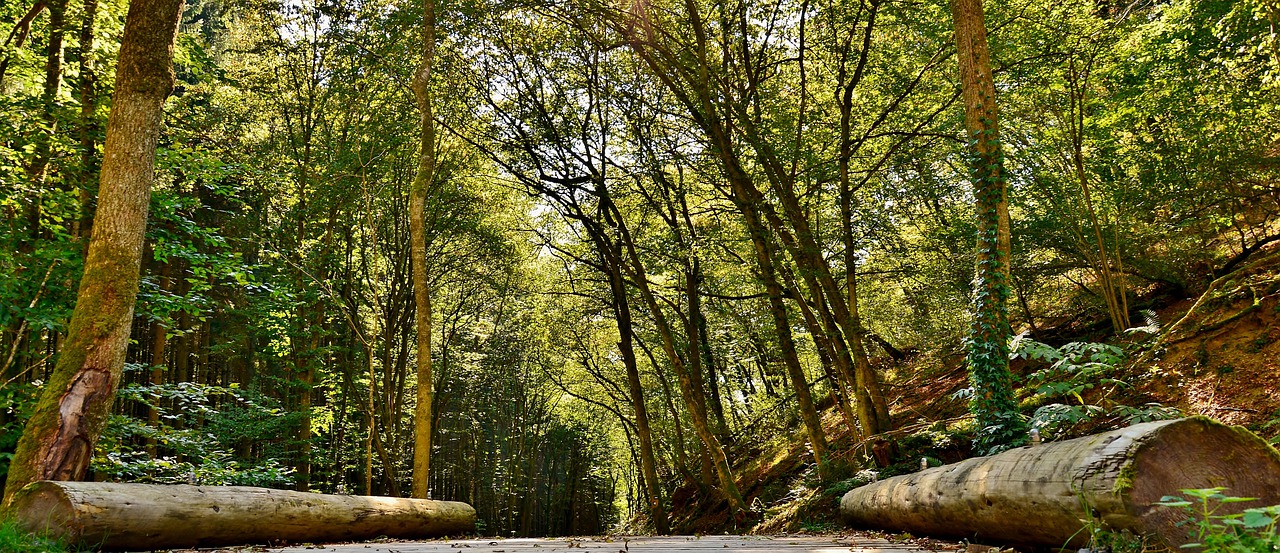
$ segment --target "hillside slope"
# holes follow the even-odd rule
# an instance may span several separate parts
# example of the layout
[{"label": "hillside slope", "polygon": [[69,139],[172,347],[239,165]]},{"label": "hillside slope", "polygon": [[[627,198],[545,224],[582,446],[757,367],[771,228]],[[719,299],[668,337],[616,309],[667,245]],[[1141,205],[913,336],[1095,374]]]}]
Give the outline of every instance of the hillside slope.
[{"label": "hillside slope", "polygon": [[[1268,254],[1211,283],[1195,297],[1157,299],[1156,310],[1145,313],[1148,326],[1110,339],[1125,350],[1126,360],[1107,376],[1122,383],[1111,387],[1093,386],[1082,397],[1084,403],[1104,407],[1097,416],[1062,427],[1054,438],[1072,437],[1126,424],[1124,410],[1170,414],[1203,415],[1228,423],[1245,426],[1275,443],[1280,436],[1280,254]],[[673,529],[687,533],[751,532],[756,533],[841,531],[835,508],[841,493],[870,477],[857,469],[868,466],[881,477],[916,470],[923,456],[932,464],[955,462],[970,455],[967,404],[955,394],[967,386],[962,354],[953,351],[945,354],[918,355],[900,366],[886,367],[896,429],[886,436],[894,442],[892,465],[883,468],[870,465],[870,446],[849,432],[834,409],[825,410],[823,420],[834,450],[846,465],[843,481],[819,483],[800,428],[760,446],[738,446],[732,451],[739,484],[754,512],[754,520],[732,522],[723,501],[707,504],[693,487],[680,488],[673,496]],[[1058,342],[1089,341],[1096,334],[1073,335],[1068,328],[1044,330]],[[1018,359],[1013,367],[1023,380],[1038,367]],[[1030,398],[1035,392],[1028,387],[1019,391],[1020,397]]]}]

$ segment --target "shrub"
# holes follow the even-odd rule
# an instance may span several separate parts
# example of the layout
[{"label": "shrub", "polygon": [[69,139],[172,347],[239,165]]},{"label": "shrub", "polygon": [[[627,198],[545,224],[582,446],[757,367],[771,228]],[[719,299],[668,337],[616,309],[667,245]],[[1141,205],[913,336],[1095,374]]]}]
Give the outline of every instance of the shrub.
[{"label": "shrub", "polygon": [[1258,501],[1254,498],[1231,497],[1224,494],[1225,487],[1199,489],[1183,489],[1179,491],[1187,497],[1175,496],[1164,496],[1158,505],[1182,510],[1189,515],[1190,535],[1194,542],[1182,546],[1186,548],[1199,548],[1208,553],[1280,552],[1280,537],[1277,533],[1277,521],[1280,517],[1280,505],[1244,509],[1241,513],[1217,514],[1225,504]]}]

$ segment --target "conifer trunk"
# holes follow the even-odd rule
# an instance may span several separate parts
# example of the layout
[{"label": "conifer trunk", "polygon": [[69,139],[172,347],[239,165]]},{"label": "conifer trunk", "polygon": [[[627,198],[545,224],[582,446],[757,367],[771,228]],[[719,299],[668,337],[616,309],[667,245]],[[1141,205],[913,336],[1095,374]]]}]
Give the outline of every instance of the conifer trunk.
[{"label": "conifer trunk", "polygon": [[12,494],[35,480],[76,480],[85,477],[96,441],[105,422],[122,371],[138,286],[151,184],[154,179],[155,151],[162,124],[162,104],[173,88],[172,55],[183,0],[134,0],[130,5],[122,41],[99,188],[99,206],[76,304],[65,345],[19,442],[8,475],[4,503],[8,504]]},{"label": "conifer trunk", "polygon": [[98,0],[85,0],[83,18],[79,36],[80,47],[79,54],[79,95],[81,107],[79,133],[80,152],[79,183],[79,196],[80,200],[78,220],[73,222],[72,237],[78,240],[89,234],[91,226],[91,214],[90,203],[92,199],[91,186],[97,163],[94,132],[96,126],[94,117],[97,107],[95,82],[97,78],[95,72],[94,48]]}]

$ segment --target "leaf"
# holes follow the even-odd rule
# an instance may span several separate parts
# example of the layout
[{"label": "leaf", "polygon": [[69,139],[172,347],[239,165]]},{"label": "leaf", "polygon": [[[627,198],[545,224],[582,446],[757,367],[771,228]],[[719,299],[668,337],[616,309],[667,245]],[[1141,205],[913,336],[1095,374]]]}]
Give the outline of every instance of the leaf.
[{"label": "leaf", "polygon": [[1242,524],[1247,528],[1256,528],[1265,527],[1270,525],[1276,520],[1259,510],[1250,509],[1245,511],[1242,515]]}]

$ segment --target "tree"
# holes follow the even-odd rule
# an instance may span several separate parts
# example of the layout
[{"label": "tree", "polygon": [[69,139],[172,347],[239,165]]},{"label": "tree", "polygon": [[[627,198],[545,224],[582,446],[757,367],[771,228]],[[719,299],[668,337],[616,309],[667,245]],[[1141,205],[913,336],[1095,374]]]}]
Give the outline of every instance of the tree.
[{"label": "tree", "polygon": [[427,196],[436,172],[435,131],[432,107],[432,77],[435,47],[435,11],[434,0],[423,0],[422,58],[412,84],[421,118],[421,129],[418,168],[410,191],[409,216],[411,239],[411,258],[417,332],[416,340],[417,364],[417,401],[414,420],[414,456],[412,497],[427,498],[429,494],[428,484],[429,464],[431,449],[433,385],[431,359],[432,308],[427,270],[427,242],[425,216]]},{"label": "tree", "polygon": [[121,46],[99,187],[99,206],[75,308],[65,346],[15,452],[6,484],[4,504],[23,486],[37,480],[74,480],[84,478],[121,376],[137,293],[151,186],[154,176],[156,146],[162,125],[162,106],[173,87],[172,57],[183,0],[134,0],[130,5]]},{"label": "tree", "polygon": [[968,362],[973,393],[971,408],[977,418],[978,432],[975,445],[981,453],[992,453],[1025,441],[1026,424],[1018,413],[1013,391],[1013,378],[1009,368],[1009,340],[1011,335],[1008,311],[1009,288],[1010,230],[1006,180],[1000,143],[996,98],[981,0],[951,0],[965,114],[965,126],[971,179],[974,187],[977,234],[977,256],[973,295],[973,316],[968,344]]}]

